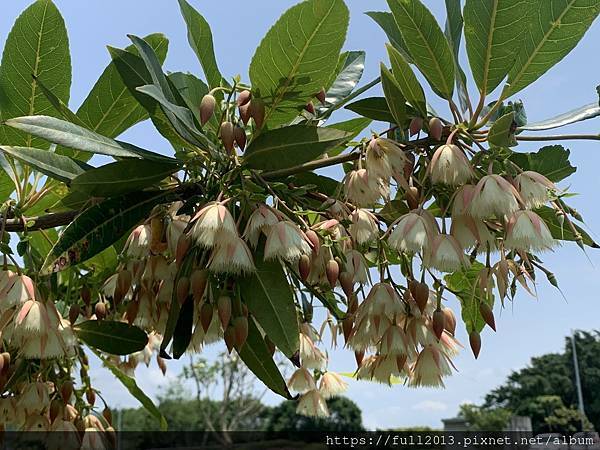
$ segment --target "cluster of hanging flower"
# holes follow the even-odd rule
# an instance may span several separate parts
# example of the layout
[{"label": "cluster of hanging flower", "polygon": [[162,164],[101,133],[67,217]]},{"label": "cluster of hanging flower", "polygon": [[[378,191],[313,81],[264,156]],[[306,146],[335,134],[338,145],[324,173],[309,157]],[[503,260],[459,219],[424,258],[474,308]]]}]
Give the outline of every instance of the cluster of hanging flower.
[{"label": "cluster of hanging flower", "polygon": [[[314,292],[342,291],[346,299],[346,314],[336,322],[327,317],[334,346],[339,335],[354,352],[358,366],[355,378],[389,384],[402,381],[411,386],[442,387],[460,346],[454,337],[456,321],[453,311],[442,306],[444,288],[434,274],[455,272],[469,267],[480,252],[488,254],[477,284],[484,294],[496,286],[502,298],[506,297],[511,275],[527,288],[524,266],[530,252],[538,252],[556,245],[545,222],[533,210],[549,201],[556,186],[540,174],[527,170],[512,178],[491,173],[478,175],[468,159],[466,149],[448,141],[425,158],[428,184],[453,189],[447,209],[451,218],[450,225],[432,214],[422,194],[423,180],[416,182],[414,153],[395,141],[377,136],[368,143],[356,169],[346,174],[343,200],[322,196],[324,203],[308,225],[301,214],[295,214],[279,200],[249,205],[249,215],[239,214],[248,208],[235,199],[219,199],[199,206],[193,215],[180,214],[181,202],[159,210],[145,223],[134,229],[126,242],[117,272],[106,280],[93,306],[90,290],[82,289],[83,308],[73,304],[66,320],[51,302],[44,301],[30,277],[6,270],[0,273],[0,329],[7,349],[19,349],[19,358],[45,359],[75,356],[78,349],[71,325],[81,320],[115,320],[137,325],[149,333],[148,345],[141,351],[125,357],[110,356],[110,360],[130,375],[140,363],[149,365],[153,357],[164,374],[167,366],[159,354],[172,303],[193,302],[193,331],[187,352],[200,352],[203,346],[223,339],[229,351],[242,349],[248,335],[248,310],[234,290],[237,278],[255,272],[257,258],[279,261],[289,274]],[[318,347],[324,337],[311,326],[312,314],[302,314],[304,306],[298,305],[301,328],[298,367],[289,380],[288,389],[299,394],[298,413],[323,417],[328,414],[326,400],[345,391],[348,386],[339,374],[328,370],[327,354]],[[394,190],[405,199],[411,210],[387,224],[377,210],[381,199],[385,204]],[[394,280],[385,255],[388,250],[406,258],[404,287]],[[18,423],[27,430],[32,417],[43,422],[42,428],[51,430],[58,416],[43,408]],[[496,328],[491,307],[483,300],[479,311],[489,327]],[[0,382],[6,382],[10,372],[10,352],[5,352],[0,359],[5,368],[0,371]],[[481,343],[476,329],[470,335],[471,346],[477,357]],[[87,411],[92,411],[94,391],[87,381]],[[90,412],[85,428],[109,429],[92,422]],[[499,253],[499,262],[491,264],[489,254]],[[426,281],[428,274],[435,282],[432,290]],[[270,349],[276,351],[263,330]],[[49,398],[60,397],[51,389]],[[14,403],[19,396],[6,397]],[[367,259],[373,251],[379,256]]]},{"label": "cluster of hanging flower", "polygon": [[[37,381],[24,382],[18,383],[13,390],[14,394],[0,398],[0,423],[3,429],[10,427],[17,430],[29,432],[51,432],[44,440],[45,448],[55,450],[88,448],[101,449],[114,448],[116,441],[115,430],[112,425],[112,413],[107,407],[99,414],[89,412],[85,413],[78,406],[73,383],[70,379],[57,384],[49,381],[41,381],[41,375]],[[87,402],[91,408],[94,404],[96,398],[94,391],[90,389],[85,392]]]},{"label": "cluster of hanging flower", "polygon": [[348,385],[338,373],[327,370],[328,360],[326,354],[316,344],[322,339],[315,329],[308,323],[303,323],[299,334],[300,350],[300,367],[293,373],[288,382],[289,390],[300,394],[297,408],[297,412],[304,415],[318,417],[327,417],[329,413],[326,402],[327,399],[340,395],[347,390]]},{"label": "cluster of hanging flower", "polygon": [[[341,288],[347,299],[347,315],[332,331],[333,339],[339,333],[355,353],[358,364],[356,377],[389,384],[405,380],[411,386],[440,387],[453,368],[452,360],[460,346],[454,337],[456,321],[452,310],[441,306],[443,289],[432,290],[424,281],[426,272],[451,273],[468,267],[478,252],[499,252],[500,262],[481,271],[479,284],[484,291],[497,285],[502,297],[506,296],[510,273],[521,283],[525,283],[523,270],[515,261],[516,254],[526,260],[528,252],[549,249],[555,244],[546,224],[533,210],[548,201],[555,186],[542,175],[530,171],[522,172],[513,179],[492,173],[478,177],[462,147],[449,143],[436,148],[428,161],[426,173],[432,185],[442,185],[455,189],[448,209],[451,213],[451,226],[435,218],[423,203],[413,182],[414,159],[403,146],[391,140],[377,137],[370,141],[358,169],[350,172],[344,181],[346,201],[326,199],[320,216],[310,227],[298,216],[289,217],[274,206],[255,204],[242,232],[230,209],[231,199],[212,202],[201,207],[192,218],[175,216],[167,226],[166,243],[172,257],[153,262],[158,256],[151,249],[152,225],[144,225],[133,233],[126,252],[146,260],[142,267],[132,260],[130,294],[134,303],[135,319],[128,311],[129,321],[162,334],[169,301],[160,301],[162,289],[166,290],[165,298],[170,300],[173,288],[182,302],[192,293],[199,313],[191,346],[196,349],[223,336],[229,350],[242,346],[247,332],[247,309],[241,304],[242,317],[231,319],[232,301],[226,294],[206,301],[207,273],[232,278],[254,272],[255,258],[278,259],[306,284],[324,291]],[[289,389],[301,395],[298,407],[300,413],[321,416],[327,414],[326,399],[345,390],[346,384],[339,375],[326,370],[328,357],[316,346],[322,340],[307,321],[301,325],[300,346],[300,366],[289,379]],[[373,284],[365,254],[381,245],[384,240],[391,250],[420,260],[421,282],[414,279],[412,267],[405,287],[399,286],[380,266],[379,281]],[[376,205],[380,200],[389,201],[392,179],[398,192],[404,192],[411,210],[386,226],[377,213]],[[205,255],[190,277],[174,282],[181,259],[194,243]],[[496,328],[490,305],[482,301],[480,311],[488,326]],[[477,356],[480,347],[479,334],[475,331],[470,336],[472,349]],[[157,276],[143,276],[157,266],[163,269]],[[139,236],[147,236],[143,252],[139,253]],[[147,362],[151,353],[150,348],[143,356]],[[235,324],[240,318],[244,325]],[[368,295],[363,289],[369,285]]]},{"label": "cluster of hanging flower", "polygon": [[555,244],[548,227],[541,217],[532,210],[548,202],[555,185],[543,175],[532,171],[521,171],[514,179],[491,173],[478,177],[463,149],[458,145],[448,143],[437,148],[428,162],[427,173],[432,185],[443,185],[455,189],[451,201],[452,225],[449,233],[439,229],[439,225],[418,196],[419,190],[413,186],[413,159],[402,145],[391,140],[378,137],[371,140],[366,151],[365,166],[349,173],[345,180],[345,193],[348,200],[359,207],[374,206],[380,199],[389,200],[390,184],[391,179],[395,180],[399,192],[404,192],[408,203],[413,210],[397,219],[390,227],[392,231],[389,238],[389,246],[401,252],[417,253],[421,251],[426,266],[445,272],[455,271],[468,264],[463,252],[476,248],[483,250],[513,251],[523,254],[527,252],[551,249]]},{"label": "cluster of hanging flower", "polygon": [[[106,407],[101,415],[92,413],[96,398],[95,390],[91,387],[87,371],[88,362],[85,354],[78,354],[77,342],[70,321],[60,315],[53,302],[44,299],[30,277],[4,269],[0,274],[0,330],[5,351],[0,354],[0,388],[5,393],[0,399],[0,427],[24,431],[53,431],[46,443],[49,449],[109,448],[116,443],[110,410]],[[50,361],[60,361],[66,358],[71,359],[77,355],[80,359],[81,365],[80,375],[85,388],[79,392],[74,391],[71,375],[63,370],[58,372],[51,371],[49,377]],[[24,379],[15,372],[27,360],[34,362],[29,367],[34,370]],[[78,317],[71,312],[70,318],[74,323]],[[9,381],[12,385],[7,389]]]},{"label": "cluster of hanging flower", "polygon": [[[0,331],[6,348],[18,349],[18,356],[27,359],[46,359],[73,356],[73,346],[75,339],[69,321],[61,317],[53,302],[47,301],[41,296],[32,279],[25,275],[7,270],[1,270],[0,275]],[[7,357],[10,362],[10,356]]]},{"label": "cluster of hanging flower", "polygon": [[[192,244],[191,235],[195,235],[193,230],[202,234],[204,242],[216,247],[216,230],[221,228],[217,222],[223,219],[218,215],[224,210],[217,204],[202,208],[194,219],[195,227],[190,232],[191,216],[176,214],[182,203],[174,203],[163,215],[158,213],[146,223],[135,228],[126,241],[123,251],[123,260],[115,274],[106,280],[102,291],[107,303],[116,310],[117,320],[122,320],[146,330],[149,334],[148,343],[143,350],[128,356],[123,360],[112,356],[112,362],[131,375],[140,362],[148,366],[155,354],[157,363],[162,372],[166,372],[166,362],[158,355],[170,310],[174,297],[182,306],[189,298],[194,304],[194,309],[197,313],[194,322],[194,329],[188,349],[191,353],[200,351],[204,345],[218,341],[223,336],[231,314],[231,301],[226,296],[215,301],[208,286],[209,274],[206,265],[202,266],[197,260],[187,276],[177,276],[183,261]],[[219,255],[224,247],[220,246],[214,251],[208,266],[211,270],[218,266],[214,262],[228,258]],[[229,213],[224,219],[228,225]],[[222,231],[221,236],[225,236],[226,231]],[[211,229],[215,232],[212,236]]]}]

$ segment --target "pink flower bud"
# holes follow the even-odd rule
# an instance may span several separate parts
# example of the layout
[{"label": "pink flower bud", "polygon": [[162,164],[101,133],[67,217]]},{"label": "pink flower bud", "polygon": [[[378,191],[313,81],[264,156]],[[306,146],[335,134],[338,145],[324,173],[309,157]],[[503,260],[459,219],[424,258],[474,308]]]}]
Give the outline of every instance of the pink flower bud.
[{"label": "pink flower bud", "polygon": [[251,117],[251,102],[249,102],[239,107],[239,115],[244,125],[248,125],[249,121]]},{"label": "pink flower bud", "polygon": [[203,126],[211,119],[214,114],[216,106],[216,100],[213,95],[207,94],[202,98],[200,106],[200,110],[201,124]]},{"label": "pink flower bud", "polygon": [[224,340],[229,354],[230,353],[231,353],[236,343],[236,333],[235,328],[233,325],[229,325],[231,326],[226,327],[224,333]]},{"label": "pink flower bud", "polygon": [[235,341],[236,347],[239,351],[242,348],[246,341],[248,336],[248,321],[247,317],[243,316],[238,316],[233,321],[233,325],[235,329]]},{"label": "pink flower bud", "polygon": [[339,277],[340,284],[347,298],[353,297],[354,289],[354,277],[352,273],[346,272],[342,272]]},{"label": "pink flower bud", "polygon": [[307,280],[310,274],[311,268],[311,261],[309,256],[307,255],[302,255],[299,260],[299,273],[302,280],[305,281]]},{"label": "pink flower bud", "polygon": [[200,123],[204,126],[211,118],[215,112],[215,109],[217,105],[217,102],[213,96],[208,94],[203,97],[200,103]]},{"label": "pink flower bud", "polygon": [[208,330],[212,321],[214,310],[212,305],[208,303],[204,303],[201,308],[200,313],[200,322],[205,334]]},{"label": "pink flower bud", "polygon": [[411,137],[417,134],[422,130],[423,126],[423,119],[420,117],[415,117],[411,120],[409,129]]},{"label": "pink flower bud", "polygon": [[334,259],[330,259],[326,265],[326,272],[327,278],[332,288],[336,286],[339,276],[340,269],[338,262]]},{"label": "pink flower bud", "polygon": [[235,137],[234,134],[234,125],[230,122],[226,121],[221,124],[219,135],[222,141],[224,146],[227,150],[231,152],[233,150]]},{"label": "pink flower bud", "polygon": [[493,312],[491,308],[487,303],[483,302],[481,302],[479,308],[480,313],[487,325],[495,331],[496,331],[496,325],[494,316]]},{"label": "pink flower bud", "polygon": [[439,141],[441,140],[443,132],[443,125],[442,121],[438,118],[434,117],[430,119],[429,124],[429,136],[433,139]]},{"label": "pink flower bud", "polygon": [[238,107],[240,107],[246,105],[250,102],[252,96],[250,91],[246,90],[245,90],[241,92],[240,92],[237,99],[237,103]]},{"label": "pink flower bud", "polygon": [[312,250],[314,254],[318,253],[320,249],[320,242],[319,238],[317,234],[314,230],[307,230],[305,234],[308,240],[312,245]]},{"label": "pink flower bud", "polygon": [[236,126],[234,130],[234,138],[235,142],[240,150],[244,151],[246,146],[247,140],[246,132],[245,132],[244,128],[240,127],[241,126]]},{"label": "pink flower bud", "polygon": [[434,333],[438,340],[441,339],[443,332],[445,328],[445,315],[441,309],[439,309],[434,312],[433,317],[433,325],[432,323]]},{"label": "pink flower bud", "polygon": [[217,302],[217,306],[219,318],[222,325],[223,329],[226,329],[230,321],[231,316],[232,306],[231,298],[227,296],[223,295],[224,296],[220,296]]},{"label": "pink flower bud", "polygon": [[251,101],[250,106],[250,112],[251,116],[254,120],[257,129],[261,129],[264,123],[265,115],[266,114],[264,102],[260,99],[256,98]]},{"label": "pink flower bud", "polygon": [[326,92],[324,88],[322,88],[316,96],[316,98],[320,101],[322,105],[325,105],[326,101]]},{"label": "pink flower bud", "polygon": [[475,359],[478,359],[481,349],[482,342],[481,341],[481,337],[480,333],[474,331],[470,333],[469,338],[470,346],[474,355]]},{"label": "pink flower bud", "polygon": [[95,314],[98,320],[101,320],[105,318],[107,314],[107,311],[106,304],[102,302],[97,302],[94,309],[95,310]]},{"label": "pink flower bud", "polygon": [[305,106],[304,109],[308,112],[313,115],[315,115],[316,111],[315,110],[314,104],[312,102],[308,102]]}]

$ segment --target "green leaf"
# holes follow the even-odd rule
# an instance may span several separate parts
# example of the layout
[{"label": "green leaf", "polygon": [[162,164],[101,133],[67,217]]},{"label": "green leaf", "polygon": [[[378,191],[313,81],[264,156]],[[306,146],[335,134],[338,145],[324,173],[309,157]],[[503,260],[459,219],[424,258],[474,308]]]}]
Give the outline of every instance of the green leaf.
[{"label": "green leaf", "polygon": [[515,116],[515,112],[511,112],[502,116],[494,122],[488,133],[487,139],[489,144],[498,147],[508,147],[518,145],[514,134],[516,129]]},{"label": "green leaf", "polygon": [[461,0],[445,0],[447,19],[444,32],[452,50],[456,77],[456,84],[457,92],[461,107],[463,111],[468,111],[470,105],[470,101],[468,93],[466,75],[460,66],[459,59],[463,28],[463,18],[461,8]]},{"label": "green leaf", "polygon": [[197,122],[200,123],[200,106],[202,98],[209,92],[209,90],[205,83],[193,75],[189,73],[176,72],[168,75],[169,80],[177,90],[196,119]]},{"label": "green leaf", "polygon": [[[354,139],[364,130],[372,123],[372,119],[362,117],[358,117],[342,122],[335,123],[327,126],[326,128],[332,128],[350,133],[346,139],[350,141]],[[343,152],[346,147],[342,145],[327,152],[329,156],[335,156]]]},{"label": "green leaf", "polygon": [[188,348],[191,341],[194,322],[194,300],[193,296],[189,295],[182,306],[178,318],[174,332],[173,339],[173,358],[178,359],[183,355]]},{"label": "green leaf", "polygon": [[336,70],[336,75],[335,79],[327,90],[326,94],[325,105],[318,108],[320,113],[331,108],[336,106],[352,93],[363,75],[366,55],[364,51],[351,51],[340,54],[340,59],[339,70]]},{"label": "green leaf", "polygon": [[[71,81],[71,63],[68,37],[63,18],[51,0],[38,0],[26,9],[16,21],[6,40],[0,71],[0,122],[17,116],[42,114],[59,115],[40,90],[37,80],[52,88],[53,92],[64,104],[68,104]],[[25,134],[0,125],[0,143],[7,145],[29,147],[41,147],[45,143]]]},{"label": "green leaf", "polygon": [[169,163],[162,161],[133,160],[129,159],[115,162],[96,168],[91,169],[73,179],[71,185],[72,190],[84,192],[93,197],[112,197],[140,190],[154,185],[178,170],[180,165],[177,161]]},{"label": "green leaf", "polygon": [[175,98],[167,78],[162,69],[162,65],[157,55],[148,43],[139,37],[134,35],[128,35],[128,36],[137,50],[147,69],[155,86],[160,89],[167,101],[175,103]]},{"label": "green leaf", "polygon": [[0,202],[3,202],[9,199],[10,196],[14,190],[15,186],[9,175],[2,169],[0,172]]},{"label": "green leaf", "polygon": [[120,381],[133,397],[137,399],[148,412],[160,422],[160,427],[162,431],[166,431],[168,428],[168,424],[165,418],[153,402],[138,386],[134,378],[129,377],[125,374],[108,359],[104,357],[98,352],[91,349],[95,354],[103,363],[106,368]]},{"label": "green leaf", "polygon": [[137,147],[133,145],[114,140],[69,122],[49,116],[38,115],[21,117],[7,120],[6,125],[44,139],[50,142],[70,148],[114,157],[133,158],[143,158],[163,161],[172,159],[163,156]]},{"label": "green leaf", "polygon": [[386,99],[383,97],[371,97],[369,98],[365,98],[346,106],[345,108],[354,112],[366,118],[369,118],[373,120],[391,123],[395,121],[389,109]]},{"label": "green leaf", "polygon": [[50,250],[53,244],[58,238],[58,234],[55,229],[50,229],[43,232],[39,231],[27,232],[28,240],[30,251],[35,260],[42,262]]},{"label": "green leaf", "polygon": [[389,71],[382,62],[380,66],[381,76],[381,80],[384,93],[390,111],[395,119],[393,123],[401,127],[407,120],[405,104],[406,102],[400,87],[398,83],[390,71]]},{"label": "green leaf", "polygon": [[214,51],[213,42],[213,38],[210,26],[203,16],[196,11],[186,0],[179,0],[180,9],[187,26],[188,34],[188,41],[198,58],[206,76],[208,83],[211,88],[217,87],[225,83],[218,67]]},{"label": "green leaf", "polygon": [[188,108],[177,105],[168,100],[165,96],[163,91],[156,85],[145,85],[137,88],[138,91],[149,96],[158,102],[166,112],[170,113],[190,131],[197,135],[201,134],[194,123],[194,117],[192,113]]},{"label": "green leaf", "polygon": [[168,120],[179,135],[187,141],[195,145],[206,148],[214,152],[215,148],[211,141],[207,138],[198,130],[193,122],[193,116],[190,110],[181,105],[185,103],[182,98],[172,90],[171,84],[162,70],[161,63],[151,47],[145,41],[138,37],[133,35],[128,35],[136,47],[152,79],[152,85],[141,86],[136,88],[139,91],[150,96],[159,103]]},{"label": "green leaf", "polygon": [[5,153],[32,167],[34,169],[50,177],[66,183],[68,183],[76,177],[86,172],[80,165],[69,157],[56,154],[47,150],[25,147],[16,147],[0,146],[0,150]]},{"label": "green leaf", "polygon": [[[558,240],[575,242],[577,240],[575,234],[569,225],[565,223],[562,226],[554,210],[549,207],[544,206],[535,210],[535,211],[544,221],[547,225],[553,237]],[[600,245],[594,241],[592,237],[584,230],[580,226],[573,224],[578,233],[580,234],[583,241],[583,244],[596,249],[600,248]]]},{"label": "green leaf", "polygon": [[298,4],[287,11],[269,31],[257,49],[250,66],[250,77],[254,94],[264,100],[266,106],[265,121],[271,128],[289,122],[296,117],[310,99],[314,97],[331,79],[337,65],[340,51],[344,42],[349,21],[348,9],[342,0],[308,0]]},{"label": "green leaf", "polygon": [[516,59],[508,75],[508,83],[503,90],[503,96],[514,95],[535,81],[568,54],[577,44],[600,12],[600,2],[593,0],[537,0],[530,20],[530,24],[521,40],[522,44],[516,55]]},{"label": "green leaf", "polygon": [[148,337],[144,331],[137,327],[123,322],[108,320],[89,320],[76,324],[73,328],[78,338],[82,340],[89,346],[109,354],[116,355],[128,355],[143,350],[148,342]]},{"label": "green leaf", "polygon": [[142,192],[132,195],[113,198],[102,202],[89,208],[82,213],[69,225],[62,232],[59,240],[48,255],[41,272],[46,274],[62,270],[67,267],[87,260],[118,241],[122,236],[141,221],[146,219],[154,206],[167,201],[173,196],[168,192]]},{"label": "green leaf", "polygon": [[[85,262],[82,267],[88,270],[93,270],[94,274],[100,276],[103,274],[107,277],[115,273],[118,263],[118,254],[114,244],[113,246],[107,248]],[[51,249],[48,249],[43,256],[45,257]],[[58,239],[58,234],[55,241],[55,243]]]},{"label": "green leaf", "polygon": [[176,129],[163,111],[158,103],[152,98],[137,91],[138,87],[152,83],[152,78],[146,68],[144,61],[136,54],[120,49],[109,47],[109,51],[115,65],[122,79],[134,97],[147,111],[157,131],[171,143],[176,150],[183,148],[190,148],[190,144],[180,136],[180,129]]},{"label": "green leaf", "polygon": [[412,63],[413,61],[410,55],[408,48],[400,31],[392,13],[390,12],[381,12],[372,11],[364,13],[374,20],[383,30],[394,48],[402,54],[406,61]]},{"label": "green leaf", "polygon": [[[105,69],[80,107],[77,111],[77,116],[87,128],[101,135],[111,138],[115,138],[134,125],[148,118],[149,114],[146,110],[137,100],[123,80],[114,61],[112,61]],[[167,54],[169,41],[162,33],[147,35],[144,39],[152,48],[161,62],[165,60]],[[127,47],[125,51],[137,53],[136,48],[132,45]],[[148,83],[144,81],[140,85]]]},{"label": "green leaf", "polygon": [[451,99],[454,89],[454,60],[448,43],[443,33],[431,12],[418,0],[387,0],[411,56],[415,64],[426,78],[436,93],[445,99]]},{"label": "green leaf", "polygon": [[345,139],[350,139],[350,140],[355,138],[372,123],[372,119],[366,118],[361,117],[359,118],[354,118],[349,120],[328,125],[326,128],[332,128],[338,130],[344,131],[351,134]]},{"label": "green leaf", "polygon": [[423,90],[412,69],[401,54],[394,47],[387,45],[388,54],[390,59],[393,74],[404,97],[413,108],[417,110],[421,117],[426,118],[427,114],[426,98]]},{"label": "green leaf", "polygon": [[468,333],[475,332],[481,332],[485,326],[485,322],[480,312],[480,305],[483,301],[493,308],[494,302],[494,296],[490,289],[485,295],[481,290],[478,279],[480,272],[486,267],[481,263],[476,261],[468,268],[445,276],[445,281],[449,289],[454,293],[461,303],[462,317]]},{"label": "green leaf", "polygon": [[48,88],[39,80],[37,80],[38,85],[40,90],[45,96],[62,118],[77,125],[86,127],[84,123],[74,112],[70,110],[68,106],[60,99]]},{"label": "green leaf", "polygon": [[255,257],[257,270],[253,275],[239,280],[241,296],[250,312],[274,344],[288,357],[292,357],[299,349],[299,333],[297,316],[293,293],[281,264],[277,260],[264,262],[262,252],[257,252]]},{"label": "green leaf", "polygon": [[467,0],[464,8],[465,36],[467,52],[474,79],[480,91],[487,94],[493,91],[502,81],[506,76],[511,68],[516,56],[515,52],[521,44],[525,32],[529,23],[528,17],[533,4],[531,0]]},{"label": "green leaf", "polygon": [[269,389],[287,399],[293,398],[288,389],[279,369],[274,361],[261,333],[254,321],[253,317],[249,317],[248,324],[248,336],[246,342],[238,352],[241,359],[246,365]]},{"label": "green leaf", "polygon": [[252,169],[273,170],[283,169],[311,161],[347,140],[350,134],[346,132],[332,128],[326,128],[303,125],[294,125],[264,132],[254,139],[246,150],[244,158],[244,165]]},{"label": "green leaf", "polygon": [[385,221],[388,225],[394,222],[401,216],[409,212],[409,209],[405,201],[398,199],[394,199],[389,202],[380,210],[379,214]]},{"label": "green leaf", "polygon": [[510,160],[516,164],[524,171],[534,171],[543,175],[553,182],[557,182],[566,178],[575,172],[576,168],[571,165],[569,160],[570,152],[569,150],[560,145],[553,145],[543,147],[536,152],[528,153],[514,153],[510,156]]},{"label": "green leaf", "polygon": [[578,122],[588,120],[600,116],[600,107],[598,106],[598,102],[595,102],[556,116],[542,121],[527,124],[518,128],[519,130],[540,131],[552,129],[561,127]]},{"label": "green leaf", "polygon": [[310,185],[314,185],[318,187],[320,192],[332,197],[338,189],[340,184],[337,180],[324,176],[316,174],[313,172],[303,172],[288,178],[290,182],[297,186]]}]

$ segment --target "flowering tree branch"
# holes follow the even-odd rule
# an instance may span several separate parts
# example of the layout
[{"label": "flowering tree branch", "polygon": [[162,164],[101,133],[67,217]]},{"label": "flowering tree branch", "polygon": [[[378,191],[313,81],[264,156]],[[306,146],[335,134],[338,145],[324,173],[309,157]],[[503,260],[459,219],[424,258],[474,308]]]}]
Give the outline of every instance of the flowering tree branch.
[{"label": "flowering tree branch", "polygon": [[600,140],[600,134],[567,134],[563,135],[559,135],[537,136],[530,135],[524,136],[518,136],[516,137],[518,141],[546,141],[569,140]]},{"label": "flowering tree branch", "polygon": [[53,228],[71,223],[80,212],[77,210],[65,211],[67,212],[54,213],[36,217],[26,218],[20,218],[6,219],[5,223],[2,224],[6,232],[19,232],[27,230],[33,231]]}]

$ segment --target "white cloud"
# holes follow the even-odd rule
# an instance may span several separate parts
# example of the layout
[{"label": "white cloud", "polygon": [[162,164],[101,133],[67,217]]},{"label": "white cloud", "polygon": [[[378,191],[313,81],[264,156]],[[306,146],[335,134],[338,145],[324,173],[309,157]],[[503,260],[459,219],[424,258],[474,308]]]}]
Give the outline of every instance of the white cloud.
[{"label": "white cloud", "polygon": [[443,402],[431,400],[425,400],[413,405],[412,409],[415,410],[429,412],[439,412],[448,410],[448,405]]}]

